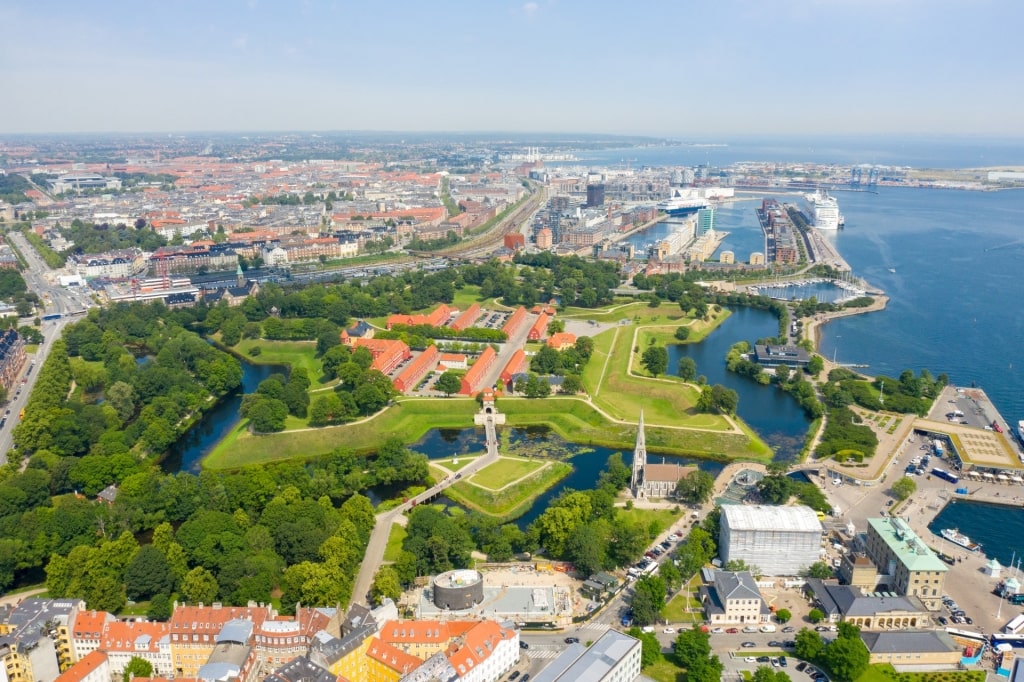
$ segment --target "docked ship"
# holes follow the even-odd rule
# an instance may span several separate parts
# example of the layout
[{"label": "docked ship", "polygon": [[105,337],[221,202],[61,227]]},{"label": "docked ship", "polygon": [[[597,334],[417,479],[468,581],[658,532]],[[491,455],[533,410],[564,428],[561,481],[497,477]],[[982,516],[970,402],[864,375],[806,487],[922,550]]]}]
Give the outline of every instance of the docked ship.
[{"label": "docked ship", "polygon": [[1024,420],[1019,420],[1017,426],[1017,435],[1022,444],[1024,444]]},{"label": "docked ship", "polygon": [[657,204],[657,209],[666,213],[671,216],[678,216],[687,215],[709,206],[707,199],[698,197],[694,198],[675,197],[668,199]]},{"label": "docked ship", "polygon": [[841,222],[846,223],[840,213],[837,200],[823,190],[819,189],[815,193],[805,195],[803,211],[809,223],[815,228],[825,230],[835,230],[839,229]]},{"label": "docked ship", "polygon": [[957,545],[972,552],[980,550],[980,545],[971,541],[969,537],[960,533],[957,529],[952,529],[948,528],[941,530],[940,534],[944,538]]}]

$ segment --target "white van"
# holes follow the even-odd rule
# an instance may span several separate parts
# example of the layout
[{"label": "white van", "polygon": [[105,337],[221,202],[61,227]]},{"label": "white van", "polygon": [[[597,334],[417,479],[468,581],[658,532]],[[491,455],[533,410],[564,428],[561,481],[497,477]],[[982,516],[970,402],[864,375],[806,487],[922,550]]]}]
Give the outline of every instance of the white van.
[{"label": "white van", "polygon": [[776,632],[777,628],[774,624],[766,624],[761,626],[760,631],[763,633],[772,633]]}]

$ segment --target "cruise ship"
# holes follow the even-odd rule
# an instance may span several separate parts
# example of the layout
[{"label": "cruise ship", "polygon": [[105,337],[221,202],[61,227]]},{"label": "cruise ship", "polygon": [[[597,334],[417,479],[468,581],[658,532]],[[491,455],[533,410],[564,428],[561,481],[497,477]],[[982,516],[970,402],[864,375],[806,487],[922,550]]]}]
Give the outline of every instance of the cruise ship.
[{"label": "cruise ship", "polygon": [[703,198],[686,198],[677,197],[668,199],[657,204],[657,209],[673,216],[686,215],[708,207],[709,203],[707,199]]},{"label": "cruise ship", "polygon": [[837,201],[826,192],[820,189],[812,194],[805,195],[805,200],[803,211],[809,222],[814,228],[825,230],[837,230],[842,220]]}]

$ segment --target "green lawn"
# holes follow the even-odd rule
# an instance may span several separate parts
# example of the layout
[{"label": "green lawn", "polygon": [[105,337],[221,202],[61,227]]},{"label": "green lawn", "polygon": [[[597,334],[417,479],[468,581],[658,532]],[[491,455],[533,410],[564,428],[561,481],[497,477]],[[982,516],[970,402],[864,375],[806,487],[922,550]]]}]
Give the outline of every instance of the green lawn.
[{"label": "green lawn", "polygon": [[468,508],[505,520],[511,520],[523,514],[533,503],[537,497],[555,485],[572,471],[572,467],[566,463],[552,460],[547,466],[526,479],[497,491],[485,489],[468,481],[460,481],[446,489],[446,493],[450,498]]},{"label": "green lawn", "polygon": [[[674,597],[665,607],[662,611],[662,615],[664,619],[671,623],[696,623],[703,622],[704,618],[700,603],[690,592],[682,592]],[[694,610],[691,612],[686,611],[688,607]]]},{"label": "green lawn", "polygon": [[203,467],[211,469],[234,469],[245,466],[292,459],[311,459],[328,453],[338,446],[359,453],[374,452],[388,435],[399,434],[407,444],[419,440],[429,429],[470,427],[478,405],[474,399],[453,399],[403,400],[367,421],[342,426],[260,435],[251,434],[243,423],[234,429],[203,461]]},{"label": "green lawn", "polygon": [[616,513],[623,515],[631,520],[636,522],[645,527],[650,527],[656,525],[658,534],[663,532],[679,521],[688,513],[686,509],[680,507],[678,512],[671,509],[655,509],[637,508],[627,509],[623,507],[618,507]]},{"label": "green lawn", "polygon": [[[305,368],[314,386],[318,383],[323,371],[320,360],[315,357],[316,351],[316,341],[270,341],[259,339],[243,339],[233,347],[234,351],[245,357],[248,361],[257,364],[273,364],[288,365],[293,368]],[[259,355],[254,357],[250,353],[251,348],[259,346],[261,350]]]},{"label": "green lawn", "polygon": [[870,666],[865,673],[858,678],[855,682],[984,682],[987,673],[981,670],[904,673],[897,673],[891,664],[876,664]]},{"label": "green lawn", "polygon": [[393,562],[397,561],[402,550],[402,544],[407,535],[405,527],[397,523],[392,525],[391,530],[383,557],[384,561],[388,561]]},{"label": "green lawn", "polygon": [[440,460],[432,460],[429,464],[442,470],[446,473],[455,473],[477,459],[476,457],[468,456],[460,456],[456,458]]},{"label": "green lawn", "polygon": [[643,669],[641,673],[659,682],[685,682],[686,678],[685,670],[674,663],[670,657],[666,656],[654,664]]},{"label": "green lawn", "polygon": [[494,463],[481,470],[468,479],[470,483],[489,490],[495,491],[523,477],[535,472],[543,466],[545,461],[503,457]]}]

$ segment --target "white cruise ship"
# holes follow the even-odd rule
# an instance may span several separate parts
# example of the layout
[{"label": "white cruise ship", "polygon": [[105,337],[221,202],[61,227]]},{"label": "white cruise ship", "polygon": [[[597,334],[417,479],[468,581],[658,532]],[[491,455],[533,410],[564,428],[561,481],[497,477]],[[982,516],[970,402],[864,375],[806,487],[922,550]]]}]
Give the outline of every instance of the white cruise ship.
[{"label": "white cruise ship", "polygon": [[812,194],[805,195],[805,202],[803,211],[809,222],[814,228],[825,230],[837,230],[840,225],[841,216],[836,199],[820,189]]}]

